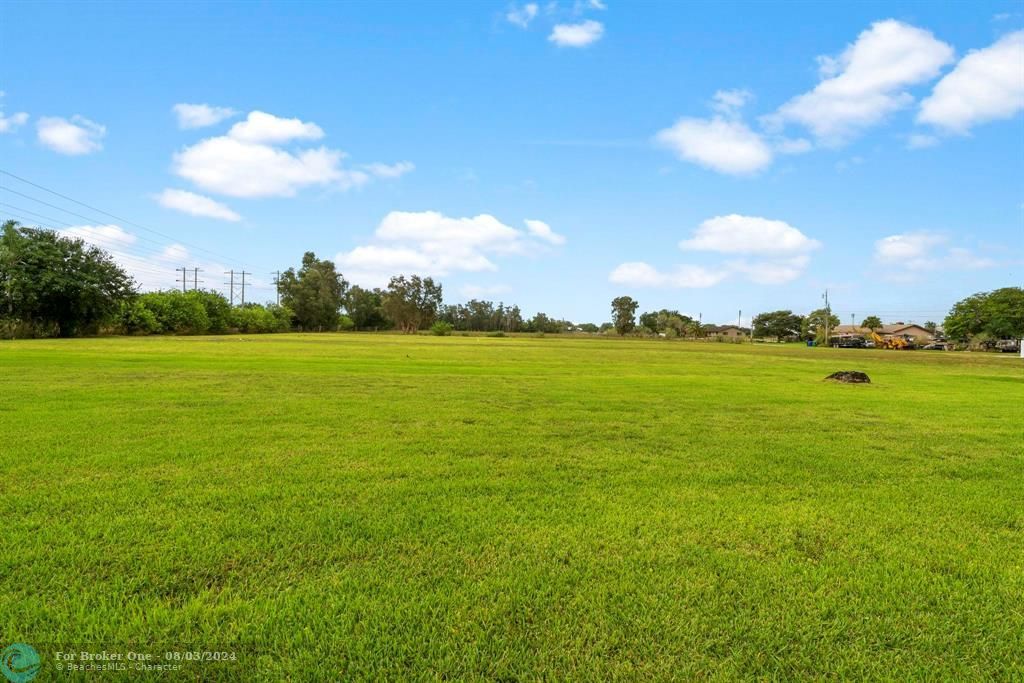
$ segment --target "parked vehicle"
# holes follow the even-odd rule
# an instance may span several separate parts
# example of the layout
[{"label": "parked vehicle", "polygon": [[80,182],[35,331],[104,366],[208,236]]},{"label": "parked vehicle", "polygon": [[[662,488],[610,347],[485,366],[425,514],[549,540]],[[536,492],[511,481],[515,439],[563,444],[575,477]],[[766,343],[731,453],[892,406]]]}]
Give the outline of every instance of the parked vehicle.
[{"label": "parked vehicle", "polygon": [[1020,353],[1020,340],[1014,339],[1003,339],[1005,340],[1000,340],[995,343],[995,349],[1004,353]]},{"label": "parked vehicle", "polygon": [[834,348],[865,348],[865,341],[863,337],[855,336],[847,336],[845,337],[835,337],[831,339],[831,346]]}]

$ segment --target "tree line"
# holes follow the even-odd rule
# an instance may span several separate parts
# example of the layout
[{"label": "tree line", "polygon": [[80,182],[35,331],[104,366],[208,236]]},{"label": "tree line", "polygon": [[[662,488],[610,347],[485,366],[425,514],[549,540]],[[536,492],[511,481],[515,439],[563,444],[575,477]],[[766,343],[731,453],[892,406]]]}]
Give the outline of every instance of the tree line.
[{"label": "tree line", "polygon": [[[331,260],[319,259],[312,251],[304,254],[299,268],[290,268],[279,277],[280,304],[231,305],[220,292],[171,290],[140,293],[134,280],[101,248],[47,229],[26,227],[9,220],[0,227],[0,337],[31,336],[74,336],[103,333],[128,334],[181,334],[264,333],[291,331],[399,330],[407,334],[430,329],[436,334],[463,332],[603,333],[607,334],[690,338],[706,336],[714,328],[676,310],[664,309],[642,313],[637,321],[638,302],[627,295],[612,300],[610,323],[574,323],[539,312],[527,319],[518,306],[473,299],[465,303],[443,304],[443,286],[428,276],[394,275],[385,288],[365,288],[348,283]],[[966,341],[981,336],[1000,338],[1024,336],[1024,288],[1007,288],[976,294],[957,303],[945,320],[945,333],[949,339]],[[802,316],[786,310],[763,313],[753,319],[753,335],[760,338],[816,339],[839,324],[839,318],[823,308]],[[880,318],[868,316],[862,326],[874,329],[881,327]]]}]

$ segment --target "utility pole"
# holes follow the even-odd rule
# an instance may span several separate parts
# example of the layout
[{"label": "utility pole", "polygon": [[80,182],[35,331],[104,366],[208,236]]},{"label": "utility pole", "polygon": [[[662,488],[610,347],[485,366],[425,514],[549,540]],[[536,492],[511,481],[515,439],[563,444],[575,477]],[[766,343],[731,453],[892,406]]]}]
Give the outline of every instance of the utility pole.
[{"label": "utility pole", "polygon": [[200,281],[198,279],[198,272],[200,272],[200,269],[194,266],[193,271],[193,290],[196,291],[198,290],[198,285]]},{"label": "utility pole", "polygon": [[233,269],[224,273],[230,276],[229,283],[224,283],[229,285],[229,299],[232,306],[234,305],[234,273]]},{"label": "utility pole", "polygon": [[272,273],[274,276],[273,284],[275,285],[276,295],[276,302],[279,307],[280,303],[280,269]]},{"label": "utility pole", "polygon": [[825,307],[825,340],[826,346],[830,346],[829,328],[830,310],[828,295],[828,289],[826,288],[824,293]]},{"label": "utility pole", "polygon": [[737,327],[740,328],[741,326],[742,312],[741,308],[738,312],[738,318]]},{"label": "utility pole", "polygon": [[240,274],[241,276],[241,305],[244,306],[245,304],[245,289],[246,283],[245,278],[247,275],[251,275],[251,273],[248,273],[243,270]]},{"label": "utility pole", "polygon": [[176,282],[180,281],[182,284],[182,289],[183,293],[187,291],[187,267],[175,268],[176,273],[180,271],[182,274],[181,280],[176,280]]}]

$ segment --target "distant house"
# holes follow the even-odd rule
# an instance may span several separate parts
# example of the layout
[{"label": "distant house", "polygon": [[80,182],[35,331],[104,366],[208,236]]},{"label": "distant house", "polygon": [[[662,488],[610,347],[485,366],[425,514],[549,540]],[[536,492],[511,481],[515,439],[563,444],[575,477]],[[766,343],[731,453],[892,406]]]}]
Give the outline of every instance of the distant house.
[{"label": "distant house", "polygon": [[[915,341],[922,342],[932,339],[934,335],[925,328],[916,324],[908,324],[900,322],[886,325],[876,329],[875,332],[884,338],[895,336],[911,336]],[[834,336],[842,337],[847,336],[860,336],[870,340],[872,330],[863,326],[846,324],[837,326],[831,331]]]},{"label": "distant house", "polygon": [[908,336],[913,337],[915,341],[922,342],[932,339],[934,335],[928,329],[916,324],[906,324],[902,322],[883,326],[878,332],[884,337],[891,336]]},{"label": "distant house", "polygon": [[707,332],[707,336],[712,338],[716,337],[720,338],[735,339],[750,336],[750,329],[732,325],[726,325],[724,326],[708,326]]}]

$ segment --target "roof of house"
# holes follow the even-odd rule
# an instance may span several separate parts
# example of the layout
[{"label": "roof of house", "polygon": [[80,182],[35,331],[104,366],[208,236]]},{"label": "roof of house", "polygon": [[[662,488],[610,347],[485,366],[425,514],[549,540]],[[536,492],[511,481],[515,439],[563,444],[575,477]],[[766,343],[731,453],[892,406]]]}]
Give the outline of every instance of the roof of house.
[{"label": "roof of house", "polygon": [[724,332],[732,329],[737,330],[743,333],[749,333],[749,328],[745,328],[734,325],[711,325],[707,327],[709,332]]},{"label": "roof of house", "polygon": [[908,324],[902,323],[894,323],[896,324],[883,325],[880,331],[885,334],[895,334],[903,332],[909,329],[915,328],[927,332],[929,331],[921,325],[913,323]]},{"label": "roof of house", "polygon": [[[914,323],[895,323],[881,326],[874,331],[883,334],[899,334],[909,330],[915,329],[927,332],[927,329],[921,325]],[[857,325],[844,324],[833,327],[833,332],[838,335],[870,335],[872,330],[869,328]]]}]

